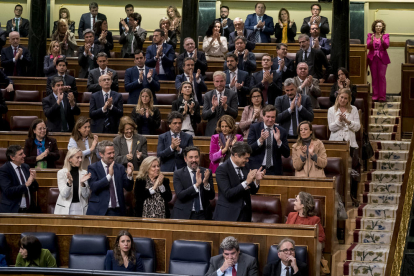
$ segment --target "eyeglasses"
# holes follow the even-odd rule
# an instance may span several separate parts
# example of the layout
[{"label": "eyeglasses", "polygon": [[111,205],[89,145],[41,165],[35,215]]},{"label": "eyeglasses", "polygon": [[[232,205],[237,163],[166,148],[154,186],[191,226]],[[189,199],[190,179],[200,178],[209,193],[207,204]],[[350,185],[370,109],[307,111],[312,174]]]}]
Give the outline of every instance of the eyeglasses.
[{"label": "eyeglasses", "polygon": [[290,251],[290,253],[294,253],[295,251],[295,249],[293,248],[288,249],[280,250],[280,252],[282,252],[286,254],[287,253]]}]

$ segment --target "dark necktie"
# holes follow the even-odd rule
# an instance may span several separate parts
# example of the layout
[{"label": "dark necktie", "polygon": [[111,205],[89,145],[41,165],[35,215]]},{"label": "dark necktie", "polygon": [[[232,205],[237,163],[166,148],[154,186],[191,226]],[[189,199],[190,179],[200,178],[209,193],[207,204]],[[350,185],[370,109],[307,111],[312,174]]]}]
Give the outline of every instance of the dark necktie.
[{"label": "dark necktie", "polygon": [[16,26],[16,30],[14,31],[19,32],[19,19],[17,19],[15,20]]},{"label": "dark necktie", "polygon": [[174,138],[177,138],[178,136],[177,132],[176,134],[175,132],[173,135]]},{"label": "dark necktie", "polygon": [[194,57],[193,56],[193,52],[190,52],[189,55],[190,58]]},{"label": "dark necktie", "polygon": [[108,99],[108,94],[110,93],[105,93],[104,103],[105,102],[106,103]]},{"label": "dark necktie", "polygon": [[[25,194],[26,208],[29,208],[30,206],[30,202],[29,195],[27,187],[26,188],[24,194]],[[25,185],[25,181],[21,170],[21,167],[17,167],[19,173],[19,177],[22,185]]]},{"label": "dark necktie", "polygon": [[269,133],[269,135],[267,139],[266,140],[266,169],[270,168],[271,166],[272,145],[271,128],[267,128],[267,130]]},{"label": "dark necktie", "polygon": [[69,131],[68,124],[66,119],[64,107],[63,100],[62,101],[60,105],[61,124],[62,133],[63,132],[67,132]]},{"label": "dark necktie", "polygon": [[238,61],[239,59],[238,63],[238,66],[237,66],[239,70],[244,70],[244,55],[243,53],[238,55]]},{"label": "dark necktie", "polygon": [[101,72],[101,75],[104,75],[105,73],[105,71],[103,69]]},{"label": "dark necktie", "polygon": [[308,56],[308,52],[306,49],[305,54],[305,62],[307,62]]},{"label": "dark necktie", "polygon": [[217,91],[218,104],[217,111],[217,117],[219,118],[221,117],[222,109],[222,105],[220,100],[222,95]]},{"label": "dark necktie", "polygon": [[285,267],[286,271],[286,276],[290,276],[290,267]]},{"label": "dark necktie", "polygon": [[235,168],[237,169],[237,172],[240,182],[243,182],[244,180],[244,179],[242,175],[241,168],[239,167]]},{"label": "dark necktie", "polygon": [[[194,208],[196,212],[199,212],[200,211],[200,207],[199,192],[196,197],[194,199]],[[193,175],[193,184],[196,184],[196,171],[192,171]]]},{"label": "dark necktie", "polygon": [[93,25],[91,29],[93,29],[93,28],[95,24],[95,16],[93,16]]},{"label": "dark necktie", "polygon": [[[298,127],[297,120],[297,113],[296,115],[297,107],[295,103],[295,108],[292,113],[291,115],[292,121],[292,127],[293,135],[296,136],[297,134],[297,125]],[[294,97],[293,101],[297,100]]]},{"label": "dark necktie", "polygon": [[[111,180],[109,182],[110,199],[111,201],[111,208],[116,208],[116,198],[114,185],[113,180],[114,174],[111,178]],[[109,168],[108,164],[106,167],[106,173],[109,174],[108,170]]]},{"label": "dark necktie", "polygon": [[[18,60],[15,60],[14,68],[13,72],[13,76],[17,76],[17,64]],[[15,47],[14,50],[14,57],[16,56],[18,47]]]},{"label": "dark necktie", "polygon": [[232,268],[232,276],[237,276],[237,272],[235,268],[235,264]]},{"label": "dark necktie", "polygon": [[66,83],[65,76],[62,76],[63,81],[63,85],[66,86]]},{"label": "dark necktie", "polygon": [[[110,112],[108,112],[110,107],[108,107],[106,114],[105,120],[104,123],[104,130],[105,132],[110,131],[110,124],[111,126],[110,117]],[[105,93],[104,102],[105,103],[106,103],[109,97],[109,93]]]},{"label": "dark necktie", "polygon": [[[156,62],[156,69],[155,67],[157,74],[159,74],[160,64],[160,58],[162,57],[159,57]],[[157,51],[159,46],[156,46],[156,51]]]}]

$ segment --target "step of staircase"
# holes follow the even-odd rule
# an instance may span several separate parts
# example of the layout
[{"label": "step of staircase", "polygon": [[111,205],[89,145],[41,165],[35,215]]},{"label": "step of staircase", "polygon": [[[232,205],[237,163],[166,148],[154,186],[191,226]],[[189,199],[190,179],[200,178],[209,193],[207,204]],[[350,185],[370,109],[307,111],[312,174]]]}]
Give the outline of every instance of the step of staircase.
[{"label": "step of staircase", "polygon": [[368,181],[371,181],[377,183],[403,183],[404,171],[386,171],[374,170],[376,171],[369,172],[367,176]]},{"label": "step of staircase", "polygon": [[369,139],[373,141],[390,140],[396,140],[396,137],[397,133],[395,132],[390,133],[376,132],[370,132],[369,134],[368,132]]},{"label": "step of staircase", "polygon": [[370,132],[397,132],[398,130],[398,124],[370,124],[368,130]]},{"label": "step of staircase", "polygon": [[391,94],[387,94],[386,99],[387,102],[401,102],[401,96],[400,96],[396,94],[395,95]]},{"label": "step of staircase", "polygon": [[376,116],[400,116],[400,109],[371,109],[371,115]]},{"label": "step of staircase", "polygon": [[400,193],[402,185],[402,183],[386,183],[388,184],[366,181],[364,184],[364,192],[379,193],[391,194],[395,194]]},{"label": "step of staircase", "polygon": [[398,204],[399,202],[400,195],[399,193],[395,194],[375,193],[364,193],[361,197],[360,199],[362,203],[367,204]]},{"label": "step of staircase", "polygon": [[400,120],[400,117],[398,116],[383,116],[377,115],[379,116],[373,115],[371,115],[370,118],[370,124],[399,124]]},{"label": "step of staircase", "polygon": [[350,262],[346,262],[345,261],[343,270],[344,272],[343,276],[360,275],[366,275],[381,276],[385,275],[386,265],[386,264],[374,262],[372,263]]},{"label": "step of staircase", "polygon": [[410,141],[380,141],[382,142],[377,142],[377,148],[378,150],[382,150],[395,151],[395,150],[400,151],[409,151],[410,147]]},{"label": "step of staircase", "polygon": [[408,159],[409,151],[403,150],[382,150],[378,151],[374,151],[375,159],[380,160],[387,160],[398,161],[400,160],[405,161]]},{"label": "step of staircase", "polygon": [[359,217],[380,218],[387,219],[385,218],[395,219],[398,206],[394,205],[382,204],[361,204],[358,208],[358,215]]},{"label": "step of staircase", "polygon": [[381,170],[400,171],[405,171],[405,169],[407,161],[403,161],[387,160],[375,160],[371,162],[372,166],[372,169],[377,170]]},{"label": "step of staircase", "polygon": [[359,230],[354,230],[352,234],[353,238],[353,243],[364,244],[391,244],[392,234],[393,233],[389,231]]},{"label": "step of staircase", "polygon": [[399,102],[373,102],[372,105],[372,109],[385,110],[383,109],[392,110],[400,110],[401,108],[401,103]]},{"label": "step of staircase", "polygon": [[389,245],[381,244],[382,245],[372,244],[358,244],[354,243],[346,251],[346,261],[367,262],[373,262],[386,263],[388,257]]}]

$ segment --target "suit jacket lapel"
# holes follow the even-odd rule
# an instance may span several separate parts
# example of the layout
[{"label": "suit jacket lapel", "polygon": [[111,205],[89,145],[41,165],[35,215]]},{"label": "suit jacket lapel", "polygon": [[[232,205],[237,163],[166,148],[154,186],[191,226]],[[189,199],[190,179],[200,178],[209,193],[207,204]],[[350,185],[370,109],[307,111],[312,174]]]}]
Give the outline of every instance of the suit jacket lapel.
[{"label": "suit jacket lapel", "polygon": [[138,145],[137,142],[138,144],[138,137],[135,133],[135,135],[133,135],[132,140],[131,153],[135,154],[136,156],[135,152],[136,153]]},{"label": "suit jacket lapel", "polygon": [[246,264],[243,259],[242,256],[243,252],[242,254],[241,252],[238,260],[237,272],[237,276],[244,276],[245,274],[246,268]]},{"label": "suit jacket lapel", "polygon": [[14,178],[14,182],[13,180],[14,183],[19,183],[20,185],[20,180],[18,176],[17,175],[16,171],[11,164],[10,160],[8,164],[9,168],[9,171],[11,171]]},{"label": "suit jacket lapel", "polygon": [[[227,164],[230,175],[230,179],[237,179],[237,183],[236,186],[240,184],[239,182],[239,178],[237,173],[235,169],[232,164],[232,161],[230,160],[231,157],[227,160],[228,164]],[[230,181],[230,185],[233,186],[232,183],[234,182]]]},{"label": "suit jacket lapel", "polygon": [[[129,153],[129,150],[127,146],[126,140],[123,136],[120,140],[121,144],[121,151],[122,153],[122,149],[125,148],[126,148],[128,153]],[[132,146],[133,148],[133,145]]]},{"label": "suit jacket lapel", "polygon": [[181,183],[185,184],[183,186],[186,186],[183,188],[188,188],[188,185],[186,185],[187,183],[191,183],[191,186],[193,182],[192,181],[191,174],[193,173],[189,171],[187,166],[186,166],[183,172],[184,174],[184,180],[185,178],[189,179],[189,182],[186,181]]}]

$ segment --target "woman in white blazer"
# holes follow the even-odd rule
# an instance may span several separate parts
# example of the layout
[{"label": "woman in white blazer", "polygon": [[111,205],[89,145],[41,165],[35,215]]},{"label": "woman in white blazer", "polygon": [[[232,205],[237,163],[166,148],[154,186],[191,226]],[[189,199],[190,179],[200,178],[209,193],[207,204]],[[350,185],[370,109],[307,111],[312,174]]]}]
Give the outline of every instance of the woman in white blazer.
[{"label": "woman in white blazer", "polygon": [[69,149],[65,159],[63,169],[59,170],[57,175],[59,191],[60,193],[56,203],[54,214],[82,215],[86,214],[88,203],[88,199],[90,195],[90,189],[88,183],[88,179],[92,176],[86,172],[88,171],[82,169],[82,151],[78,147]]}]

